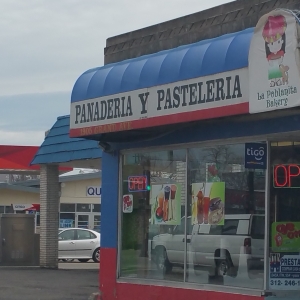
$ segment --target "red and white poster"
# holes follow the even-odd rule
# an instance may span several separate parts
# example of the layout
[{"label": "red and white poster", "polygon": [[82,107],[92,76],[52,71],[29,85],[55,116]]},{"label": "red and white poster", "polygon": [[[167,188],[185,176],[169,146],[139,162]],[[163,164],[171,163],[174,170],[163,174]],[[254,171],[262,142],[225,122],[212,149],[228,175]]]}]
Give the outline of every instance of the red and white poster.
[{"label": "red and white poster", "polygon": [[261,17],[255,29],[250,48],[249,57],[249,109],[250,113],[256,113],[289,108],[300,105],[300,83],[299,60],[298,39],[300,26],[296,16],[290,11],[277,9]]}]

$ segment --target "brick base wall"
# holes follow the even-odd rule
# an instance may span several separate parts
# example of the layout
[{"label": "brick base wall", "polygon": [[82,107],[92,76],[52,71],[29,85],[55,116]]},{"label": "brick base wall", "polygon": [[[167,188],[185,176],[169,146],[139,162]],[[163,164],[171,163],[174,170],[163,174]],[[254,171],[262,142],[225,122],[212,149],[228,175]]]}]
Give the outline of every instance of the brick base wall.
[{"label": "brick base wall", "polygon": [[40,266],[46,268],[58,268],[58,239],[59,209],[60,193],[59,174],[57,165],[41,165],[40,170],[40,239]]}]

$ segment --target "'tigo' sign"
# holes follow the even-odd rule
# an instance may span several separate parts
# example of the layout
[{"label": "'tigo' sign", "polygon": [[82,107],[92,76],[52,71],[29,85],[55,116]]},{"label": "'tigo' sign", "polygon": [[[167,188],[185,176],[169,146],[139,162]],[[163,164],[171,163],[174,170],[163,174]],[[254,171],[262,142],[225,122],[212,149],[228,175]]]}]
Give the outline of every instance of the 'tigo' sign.
[{"label": "'tigo' sign", "polygon": [[264,143],[246,143],[245,146],[245,168],[252,169],[266,169],[267,157],[267,145]]}]

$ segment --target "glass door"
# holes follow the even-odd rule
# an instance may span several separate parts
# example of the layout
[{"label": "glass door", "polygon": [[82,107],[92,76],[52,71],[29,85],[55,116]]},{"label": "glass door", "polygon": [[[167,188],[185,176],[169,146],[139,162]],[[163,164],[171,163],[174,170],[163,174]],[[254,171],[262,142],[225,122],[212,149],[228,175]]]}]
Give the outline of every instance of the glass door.
[{"label": "glass door", "polygon": [[91,228],[96,231],[99,232],[100,232],[101,226],[101,218],[100,214],[94,214],[92,217],[92,226]]},{"label": "glass door", "polygon": [[76,219],[77,223],[77,227],[80,228],[89,228],[90,226],[90,215],[88,214],[78,214]]}]

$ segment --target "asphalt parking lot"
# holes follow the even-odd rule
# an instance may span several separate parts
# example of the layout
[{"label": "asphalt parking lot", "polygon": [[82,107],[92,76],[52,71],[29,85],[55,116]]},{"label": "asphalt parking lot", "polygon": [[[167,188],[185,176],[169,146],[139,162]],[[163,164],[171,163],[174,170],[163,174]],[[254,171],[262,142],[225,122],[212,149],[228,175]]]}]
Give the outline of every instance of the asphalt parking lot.
[{"label": "asphalt parking lot", "polygon": [[11,300],[67,300],[87,300],[91,294],[98,291],[98,279],[99,265],[95,263],[80,263],[75,262],[73,263],[65,263],[59,264],[59,270],[43,269],[36,267],[0,267],[0,299]]}]

